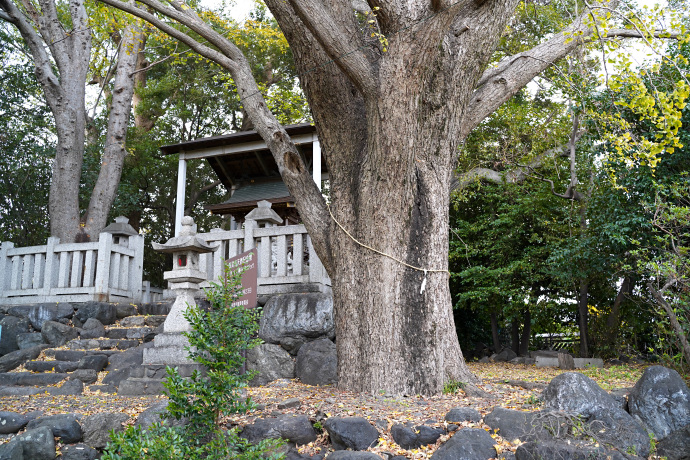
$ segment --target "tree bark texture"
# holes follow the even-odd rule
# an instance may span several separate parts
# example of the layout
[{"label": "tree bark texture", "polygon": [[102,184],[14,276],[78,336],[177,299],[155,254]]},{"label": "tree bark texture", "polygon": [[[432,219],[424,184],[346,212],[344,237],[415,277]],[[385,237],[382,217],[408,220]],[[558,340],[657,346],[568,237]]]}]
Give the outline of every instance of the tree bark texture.
[{"label": "tree bark texture", "polygon": [[315,248],[331,278],[334,295],[340,386],[349,390],[372,393],[381,390],[396,394],[432,394],[441,392],[446,380],[476,381],[465,365],[455,332],[448,281],[448,220],[450,181],[460,145],[473,128],[543,70],[578,46],[571,33],[581,31],[584,38],[592,33],[579,17],[566,33],[557,34],[527,53],[485,71],[487,63],[516,6],[518,0],[482,2],[377,1],[373,24],[355,14],[350,2],[331,0],[266,0],[288,41],[314,118],[330,179],[330,207],[325,202],[288,136],[267,108],[243,56],[237,47],[177,1],[141,0],[148,7],[187,26],[212,46],[206,46],[145,10],[118,0],[101,0],[139,16],[232,72],[245,111],[271,150],[285,182],[296,202]]},{"label": "tree bark texture", "polygon": [[500,341],[498,326],[498,315],[495,311],[490,314],[491,327],[493,348],[494,353],[499,353],[502,347]]},{"label": "tree bark texture", "polygon": [[84,223],[85,232],[93,241],[107,224],[108,215],[116,197],[127,152],[125,146],[129,118],[131,110],[135,84],[135,70],[144,36],[140,27],[134,22],[125,27],[120,44],[120,50],[115,77],[106,135],[106,144],[102,155],[100,171],[92,192]]}]

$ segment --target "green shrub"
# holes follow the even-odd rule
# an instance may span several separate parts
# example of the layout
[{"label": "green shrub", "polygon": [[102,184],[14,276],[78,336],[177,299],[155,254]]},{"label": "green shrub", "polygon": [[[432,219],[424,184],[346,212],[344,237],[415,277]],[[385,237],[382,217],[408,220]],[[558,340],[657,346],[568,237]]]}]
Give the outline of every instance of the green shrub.
[{"label": "green shrub", "polygon": [[243,353],[261,342],[257,338],[259,311],[231,305],[241,296],[240,273],[232,274],[226,265],[224,281],[213,285],[206,293],[211,308],[205,309],[194,306],[187,309],[184,316],[191,323],[192,331],[185,334],[191,344],[187,349],[191,359],[205,367],[206,373],[194,371],[189,378],[182,378],[176,368],[167,367],[168,378],[164,384],[170,400],[163,418],[186,419],[183,427],[172,427],[165,424],[156,424],[146,431],[131,426],[124,432],[113,434],[102,459],[106,460],[135,459],[223,459],[230,458],[242,460],[277,459],[284,457],[279,450],[281,441],[269,440],[254,446],[238,436],[237,430],[224,430],[220,425],[222,417],[251,410],[254,406],[251,400],[241,394],[254,373],[241,374],[245,360]]}]

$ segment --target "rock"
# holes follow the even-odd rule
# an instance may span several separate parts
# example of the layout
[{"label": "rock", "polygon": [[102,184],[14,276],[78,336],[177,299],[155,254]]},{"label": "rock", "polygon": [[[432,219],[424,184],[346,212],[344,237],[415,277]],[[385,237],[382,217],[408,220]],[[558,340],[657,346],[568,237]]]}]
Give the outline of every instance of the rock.
[{"label": "rock", "polygon": [[414,430],[397,423],[391,429],[391,433],[396,443],[404,449],[417,449],[423,445],[434,444],[443,433],[443,430],[434,428],[424,425],[415,427]]},{"label": "rock", "polygon": [[81,421],[83,432],[83,439],[84,443],[91,447],[98,449],[103,449],[110,440],[110,436],[109,431],[119,432],[124,430],[122,424],[128,420],[129,415],[121,413],[101,413],[83,417]]},{"label": "rock", "polygon": [[605,408],[612,409],[618,407],[618,403],[604,390],[600,387],[592,380],[584,375],[579,373],[563,373],[552,380],[544,391],[543,396],[545,407],[551,409],[573,412],[588,417],[594,408]]},{"label": "rock", "polygon": [[629,414],[619,407],[613,408],[599,408],[595,409],[591,412],[590,417],[587,421],[588,429],[594,436],[601,445],[612,446],[621,452],[632,453],[646,458],[650,452],[650,440],[647,433]]},{"label": "rock", "polygon": [[72,395],[79,395],[83,393],[83,389],[84,385],[80,380],[75,379],[73,380],[69,380],[59,387],[48,388],[48,393],[55,396],[59,395],[63,396]]},{"label": "rock", "polygon": [[517,354],[512,350],[508,348],[504,348],[501,352],[493,356],[493,360],[496,362],[508,362],[512,360],[517,357]]},{"label": "rock", "polygon": [[98,380],[98,372],[93,369],[77,369],[71,374],[70,379],[75,379],[80,381],[87,385],[94,383]]},{"label": "rock", "polygon": [[574,359],[570,354],[566,353],[559,353],[557,358],[558,362],[558,368],[565,370],[575,370],[575,363]]},{"label": "rock", "polygon": [[138,311],[139,315],[167,315],[169,312],[174,301],[165,302],[143,303],[138,306]]},{"label": "rock", "polygon": [[122,319],[127,317],[134,316],[138,314],[137,308],[133,304],[129,303],[118,303],[115,305],[116,311],[116,315],[117,319]]},{"label": "rock", "polygon": [[327,338],[323,338],[307,343],[301,347],[297,355],[296,366],[296,374],[302,383],[310,385],[325,385],[337,383],[337,357],[335,344]]},{"label": "rock", "polygon": [[559,442],[552,441],[550,442],[530,442],[520,445],[515,452],[515,458],[518,460],[533,460],[556,459],[581,460],[590,460],[594,459],[599,460],[623,460],[627,458],[617,451],[608,451],[602,448],[590,448]]},{"label": "rock", "polygon": [[297,353],[297,348],[304,342],[321,337],[334,338],[335,329],[333,317],[333,302],[331,294],[315,293],[300,293],[298,294],[286,294],[273,296],[264,307],[260,322],[259,337],[268,343],[281,344],[292,353]]},{"label": "rock", "polygon": [[23,433],[16,436],[9,443],[16,442],[21,444],[23,456],[19,458],[30,460],[50,460],[55,459],[56,454],[55,449],[55,443],[53,435],[50,428],[46,427],[42,427],[31,430],[28,430]]},{"label": "rock", "polygon": [[7,411],[0,411],[0,434],[11,434],[16,433],[20,430],[26,426],[30,419],[26,416],[21,414]]},{"label": "rock", "polygon": [[11,440],[4,444],[0,444],[0,460],[24,460],[22,444],[17,441]]},{"label": "rock", "polygon": [[[131,339],[143,339],[149,335],[153,333],[153,329],[149,327],[139,327],[141,328],[126,329],[126,338]],[[155,338],[155,333],[154,336]]]},{"label": "rock", "polygon": [[98,392],[110,394],[116,394],[118,389],[114,386],[109,384],[102,384],[100,385],[91,385],[88,387],[90,392]]},{"label": "rock", "polygon": [[72,305],[68,303],[53,303],[49,304],[42,304],[34,306],[30,308],[27,316],[33,327],[36,331],[41,331],[43,324],[47,321],[53,321],[57,322],[61,319],[70,318],[74,313],[74,309]]},{"label": "rock", "polygon": [[478,360],[478,363],[490,363],[491,361],[489,357],[487,357],[485,356]]},{"label": "rock", "polygon": [[106,332],[104,325],[96,318],[88,318],[81,328],[80,339],[87,339],[100,338],[105,336]]},{"label": "rock", "polygon": [[130,376],[131,368],[123,368],[125,369],[120,369],[108,372],[108,373],[103,379],[103,384],[108,385],[112,385],[119,388],[121,382],[126,379]]},{"label": "rock", "polygon": [[318,435],[311,423],[306,415],[286,415],[279,416],[275,425],[275,429],[280,433],[280,437],[298,445],[307,444],[316,440]]},{"label": "rock", "polygon": [[117,319],[117,308],[112,304],[100,302],[95,302],[87,302],[79,306],[74,316],[84,325],[89,318],[94,318],[101,322],[104,325],[112,325]]},{"label": "rock", "polygon": [[45,341],[41,333],[36,332],[34,333],[23,333],[17,334],[17,344],[19,349],[26,349],[45,344]]},{"label": "rock", "polygon": [[446,415],[445,420],[449,422],[456,423],[467,421],[478,422],[481,420],[481,416],[478,411],[470,407],[457,407],[450,410]]},{"label": "rock", "polygon": [[79,360],[78,369],[92,369],[98,372],[102,371],[107,366],[108,362],[108,356],[100,354],[94,354],[92,355],[87,355]]},{"label": "rock", "polygon": [[81,441],[82,437],[82,430],[76,418],[73,414],[62,414],[58,415],[46,416],[35,419],[28,423],[27,430],[30,430],[42,427],[46,427],[50,429],[54,437],[61,438],[61,441],[66,444],[71,444]]},{"label": "rock", "polygon": [[690,424],[690,391],[684,381],[676,371],[660,366],[652,366],[645,369],[641,377],[633,388],[628,398],[629,413],[649,428],[656,436],[659,441],[664,438],[672,432],[680,429]]},{"label": "rock", "polygon": [[93,460],[98,459],[100,455],[98,451],[84,444],[79,444],[63,446],[61,450],[61,455],[60,460]]},{"label": "rock", "polygon": [[559,353],[563,353],[556,350],[535,350],[537,351],[532,351],[529,353],[531,358],[535,359],[539,357],[555,358],[557,359]]},{"label": "rock", "polygon": [[38,357],[42,350],[48,347],[47,344],[26,349],[17,350],[0,357],[0,373],[6,373],[18,367],[27,361],[35,359]]},{"label": "rock", "polygon": [[665,457],[669,460],[690,460],[690,425],[689,425],[669,434],[657,444],[657,450],[656,454],[661,457]]},{"label": "rock", "polygon": [[17,342],[17,336],[20,334],[29,332],[29,327],[30,323],[28,319],[14,316],[4,316],[0,321],[1,332],[0,339],[0,355],[5,355],[19,349]]},{"label": "rock", "polygon": [[295,377],[295,362],[288,352],[278,345],[265,343],[253,348],[247,351],[247,369],[259,372],[250,382],[250,386],[262,386],[274,380],[281,379],[291,379]]},{"label": "rock", "polygon": [[307,444],[316,440],[318,436],[306,415],[282,415],[277,418],[258,419],[252,424],[245,426],[240,436],[248,440],[250,443],[254,444],[266,439],[275,439],[282,438],[296,444]]},{"label": "rock", "polygon": [[133,366],[137,366],[143,364],[143,349],[151,347],[148,345],[140,345],[134,348],[130,348],[109,358],[109,362],[106,370],[110,371],[118,369],[122,369],[129,368]]},{"label": "rock", "polygon": [[61,347],[69,341],[78,338],[78,329],[53,321],[45,321],[41,332],[47,343],[54,347]]},{"label": "rock", "polygon": [[62,373],[72,372],[77,369],[78,363],[69,361],[53,361],[52,363],[54,367],[53,368],[55,372]]},{"label": "rock", "polygon": [[524,442],[529,441],[553,440],[553,433],[558,433],[562,431],[559,426],[567,420],[564,417],[553,414],[538,412],[528,412],[505,409],[501,407],[495,407],[492,411],[484,417],[484,422],[494,430],[498,430],[498,434],[506,440],[511,441],[518,439]]},{"label": "rock", "polygon": [[494,448],[494,441],[488,433],[482,429],[467,429],[457,430],[451,438],[439,447],[439,449],[431,456],[431,460],[485,460],[496,457],[496,451]]},{"label": "rock", "polygon": [[277,405],[277,408],[281,410],[286,409],[298,407],[300,407],[301,403],[301,401],[297,398],[291,398],[282,402]]},{"label": "rock", "polygon": [[54,350],[54,359],[60,361],[79,361],[82,357],[86,355],[86,352],[82,351],[72,350]]},{"label": "rock", "polygon": [[383,460],[380,456],[376,454],[368,452],[357,452],[341,450],[332,453],[325,458],[328,460]]},{"label": "rock", "polygon": [[136,426],[140,427],[144,430],[146,430],[154,424],[162,421],[161,414],[163,414],[167,411],[168,402],[160,402],[150,407],[138,415],[135,425]]},{"label": "rock", "polygon": [[343,450],[349,448],[355,450],[365,450],[377,444],[379,435],[378,430],[374,427],[365,419],[361,417],[332,417],[325,420],[324,427],[328,432],[334,450]]},{"label": "rock", "polygon": [[124,318],[119,321],[119,325],[122,327],[140,327],[145,325],[145,316],[129,316],[131,317]]}]

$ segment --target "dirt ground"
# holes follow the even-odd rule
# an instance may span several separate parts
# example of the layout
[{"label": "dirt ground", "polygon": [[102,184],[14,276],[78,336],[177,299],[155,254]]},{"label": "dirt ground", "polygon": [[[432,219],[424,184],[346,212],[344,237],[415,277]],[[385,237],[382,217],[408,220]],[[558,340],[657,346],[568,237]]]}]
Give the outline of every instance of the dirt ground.
[{"label": "dirt ground", "polygon": [[[229,417],[226,421],[228,426],[249,424],[256,418],[289,413],[306,414],[314,421],[333,416],[360,416],[375,422],[381,434],[379,443],[371,452],[387,452],[405,456],[410,459],[428,459],[448,436],[443,436],[436,444],[413,450],[403,450],[393,440],[389,430],[393,424],[409,422],[445,427],[444,415],[453,407],[471,406],[484,415],[497,406],[512,409],[531,411],[540,409],[540,393],[551,379],[564,371],[553,368],[537,368],[532,365],[515,365],[504,363],[469,363],[469,367],[482,381],[481,388],[490,394],[491,398],[467,397],[463,391],[431,397],[416,396],[399,398],[384,394],[364,395],[343,391],[331,386],[313,387],[294,381],[277,381],[263,387],[249,389],[249,394],[259,408],[251,413]],[[134,423],[138,414],[150,406],[165,399],[165,396],[149,397],[127,397],[86,391],[82,396],[52,396],[42,395],[15,397],[0,397],[0,407],[4,410],[23,413],[40,410],[46,415],[71,412],[88,415],[100,412],[122,412],[130,415],[129,423]],[[632,387],[645,368],[642,364],[580,370],[607,390]],[[496,441],[496,449],[514,451],[518,445],[503,439],[482,423],[464,422],[462,427],[478,427],[487,430]],[[325,431],[317,441],[299,448],[302,453],[316,453],[328,444]],[[300,402],[298,407],[279,409],[277,405],[296,397]]]}]

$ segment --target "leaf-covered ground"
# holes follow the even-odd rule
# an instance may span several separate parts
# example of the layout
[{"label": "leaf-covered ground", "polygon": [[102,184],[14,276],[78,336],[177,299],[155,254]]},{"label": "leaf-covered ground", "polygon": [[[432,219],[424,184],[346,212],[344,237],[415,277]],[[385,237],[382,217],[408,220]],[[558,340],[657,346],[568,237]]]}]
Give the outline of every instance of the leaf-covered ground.
[{"label": "leaf-covered ground", "polygon": [[[389,430],[393,424],[409,422],[437,426],[445,426],[444,416],[452,407],[471,406],[484,415],[497,406],[513,409],[530,411],[539,409],[541,392],[551,379],[563,372],[559,369],[501,363],[482,364],[469,362],[470,369],[483,381],[481,386],[492,398],[467,398],[462,391],[433,397],[416,396],[400,398],[385,394],[363,395],[342,391],[334,387],[313,387],[294,381],[276,381],[264,387],[250,388],[249,393],[259,408],[252,413],[231,417],[226,422],[228,426],[249,424],[258,417],[266,417],[289,413],[306,414],[314,421],[333,416],[361,416],[375,423],[381,434],[379,445],[371,450],[375,452],[391,452],[412,459],[427,459],[448,436],[442,437],[437,444],[414,450],[402,450],[393,440]],[[131,416],[129,423],[133,423],[137,416],[148,407],[160,401],[164,397],[126,397],[86,391],[82,396],[47,396],[0,397],[1,409],[24,413],[39,410],[48,415],[72,412],[87,415],[100,412],[123,412]],[[587,369],[581,371],[607,390],[632,387],[640,376],[645,366],[610,366],[604,369]],[[501,438],[486,425],[467,422],[462,427],[480,427],[490,432],[496,441],[497,450],[515,450],[517,446]],[[315,453],[329,445],[325,431],[314,444],[299,447],[302,453]],[[287,409],[278,409],[281,403],[295,398],[300,401],[300,406]]]}]

